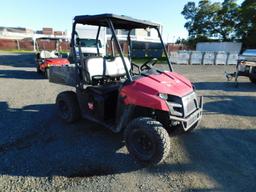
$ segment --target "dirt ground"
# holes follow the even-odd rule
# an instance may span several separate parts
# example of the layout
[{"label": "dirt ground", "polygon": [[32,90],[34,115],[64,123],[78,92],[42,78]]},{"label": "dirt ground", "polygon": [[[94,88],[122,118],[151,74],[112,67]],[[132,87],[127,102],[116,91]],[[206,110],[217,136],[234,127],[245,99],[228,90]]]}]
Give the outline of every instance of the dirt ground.
[{"label": "dirt ground", "polygon": [[200,127],[192,133],[184,135],[171,135],[171,148],[169,157],[160,165],[153,167],[143,167],[135,162],[129,155],[122,139],[122,135],[113,133],[87,121],[83,121],[73,124],[66,124],[57,117],[54,104],[56,96],[59,92],[70,88],[49,83],[48,81],[36,73],[33,56],[28,54],[12,54],[0,53],[0,60],[0,191],[148,191],[255,191],[256,187],[256,85],[250,83],[248,79],[242,77],[238,88],[234,88],[234,83],[225,81],[224,70],[232,71],[235,66],[174,66],[175,70],[183,74],[193,81],[199,94],[204,96],[204,115]]}]

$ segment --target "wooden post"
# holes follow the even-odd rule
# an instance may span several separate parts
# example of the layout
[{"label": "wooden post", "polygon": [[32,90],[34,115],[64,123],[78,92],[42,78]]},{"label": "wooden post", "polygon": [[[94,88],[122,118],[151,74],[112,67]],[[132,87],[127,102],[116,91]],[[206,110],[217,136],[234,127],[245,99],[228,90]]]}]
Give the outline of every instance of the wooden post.
[{"label": "wooden post", "polygon": [[17,45],[17,49],[20,50],[20,47],[19,40],[16,40]]},{"label": "wooden post", "polygon": [[227,54],[226,63],[227,66],[228,64],[229,59],[230,55],[230,52],[225,53]]},{"label": "wooden post", "polygon": [[206,52],[202,52],[202,56],[201,65],[204,65],[204,60]]},{"label": "wooden post", "polygon": [[217,65],[217,56],[218,52],[214,52],[214,60],[213,65]]}]

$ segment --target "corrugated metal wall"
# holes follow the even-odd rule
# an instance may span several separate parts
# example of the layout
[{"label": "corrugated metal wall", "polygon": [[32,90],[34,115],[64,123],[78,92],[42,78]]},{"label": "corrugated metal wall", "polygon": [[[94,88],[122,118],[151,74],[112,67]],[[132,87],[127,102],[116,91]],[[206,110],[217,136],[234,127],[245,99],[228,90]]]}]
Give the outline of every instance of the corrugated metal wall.
[{"label": "corrugated metal wall", "polygon": [[230,42],[199,42],[201,43],[197,43],[196,50],[197,51],[202,51],[217,52],[222,51],[227,52],[240,53],[242,47],[242,43]]},{"label": "corrugated metal wall", "polygon": [[237,64],[238,56],[238,54],[233,52],[211,52],[207,51],[202,52],[198,51],[179,51],[175,52],[170,52],[170,59],[172,63],[177,64],[186,64],[193,65],[197,64],[208,65],[229,65],[233,64],[233,65]]}]

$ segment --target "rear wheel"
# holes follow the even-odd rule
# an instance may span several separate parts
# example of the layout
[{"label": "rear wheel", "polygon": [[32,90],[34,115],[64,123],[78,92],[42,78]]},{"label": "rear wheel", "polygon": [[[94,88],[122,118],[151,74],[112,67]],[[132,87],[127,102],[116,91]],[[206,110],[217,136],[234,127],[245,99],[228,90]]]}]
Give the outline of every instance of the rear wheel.
[{"label": "rear wheel", "polygon": [[39,65],[37,65],[37,69],[36,67],[37,73],[41,74],[42,72]]},{"label": "rear wheel", "polygon": [[147,164],[158,164],[162,162],[166,158],[169,153],[170,147],[170,140],[169,136],[167,132],[163,127],[161,123],[151,118],[143,117],[145,118],[136,118],[129,124],[124,133],[125,140],[127,148],[130,154],[137,160],[142,163]]},{"label": "rear wheel", "polygon": [[252,72],[249,77],[249,78],[252,83],[256,83],[256,68],[255,66],[252,70]]},{"label": "rear wheel", "polygon": [[57,96],[56,103],[56,104],[58,108],[58,113],[61,118],[62,119],[67,122],[70,123],[75,122],[75,121],[80,119],[80,110],[76,95],[77,94],[71,91],[66,91],[61,93]]},{"label": "rear wheel", "polygon": [[44,74],[47,79],[49,78],[49,68],[46,68]]},{"label": "rear wheel", "polygon": [[256,84],[256,78],[254,77],[250,77],[250,80],[251,82]]}]

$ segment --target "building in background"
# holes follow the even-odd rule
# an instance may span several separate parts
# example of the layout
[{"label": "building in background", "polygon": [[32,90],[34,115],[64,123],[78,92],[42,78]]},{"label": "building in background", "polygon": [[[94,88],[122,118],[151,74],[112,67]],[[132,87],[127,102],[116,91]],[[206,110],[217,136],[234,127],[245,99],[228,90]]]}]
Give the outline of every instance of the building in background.
[{"label": "building in background", "polygon": [[[69,38],[66,32],[60,31],[55,31],[51,28],[45,27],[47,28],[44,28],[40,31],[36,31],[30,30],[32,29],[17,27],[19,28],[11,27],[0,27],[0,49],[3,50],[11,50],[15,49],[20,50],[36,50],[36,39],[44,37],[53,38],[59,38],[63,39],[68,42]],[[65,45],[66,46],[63,46],[65,50],[69,47]],[[53,45],[51,49],[54,49]]]},{"label": "building in background", "polygon": [[0,27],[0,39],[11,39],[20,40],[26,38],[32,38],[34,34],[33,30],[25,28],[21,28],[7,27]]},{"label": "building in background", "polygon": [[[24,50],[36,50],[36,39],[45,37],[52,38],[57,38],[66,39],[67,43],[64,50],[69,49],[68,42],[70,41],[71,35],[65,31],[55,31],[53,28],[45,27],[40,30],[34,31],[30,29],[24,28],[0,27],[0,50],[9,50],[13,49]],[[158,57],[162,56],[163,51],[160,45],[160,40],[158,37],[158,32],[154,29],[145,30],[143,29],[136,29],[131,32],[132,47],[133,57],[142,57],[146,56],[153,57]],[[106,48],[106,53],[112,53],[111,40],[111,34],[108,28],[106,28],[102,40],[102,47]],[[121,43],[124,52],[127,53],[128,51],[128,47],[127,38],[128,32],[121,30],[117,30],[117,36]],[[96,29],[87,28],[82,31],[84,37],[88,36],[96,38]],[[162,34],[163,29],[161,25],[160,30]]]},{"label": "building in background", "polygon": [[[132,57],[140,58],[147,57],[152,57],[157,58],[162,57],[163,51],[159,37],[157,31],[154,29],[150,29],[146,30],[142,29],[136,29],[131,31],[130,35],[131,41]],[[118,29],[116,32],[117,36],[119,40],[124,53],[127,54],[128,52],[128,44],[127,39],[128,31]],[[108,41],[107,46],[107,50],[108,54],[113,52],[111,44],[111,33],[110,29],[107,29],[107,41]],[[161,25],[160,28],[160,33],[162,33],[163,29]],[[115,51],[115,46],[114,49]]]}]

